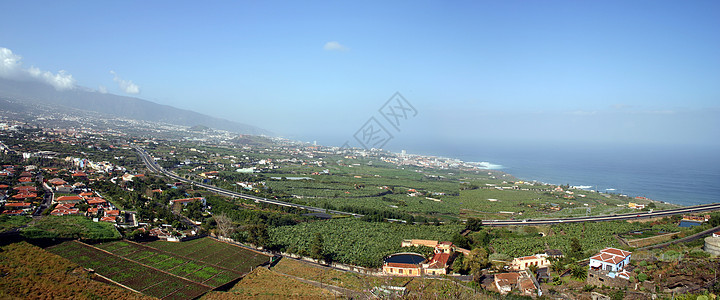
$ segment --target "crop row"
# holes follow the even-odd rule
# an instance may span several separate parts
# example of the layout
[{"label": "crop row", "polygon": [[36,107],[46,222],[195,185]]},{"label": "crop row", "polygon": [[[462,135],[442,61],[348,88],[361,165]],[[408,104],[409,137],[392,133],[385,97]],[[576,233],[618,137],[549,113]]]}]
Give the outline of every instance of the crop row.
[{"label": "crop row", "polygon": [[174,276],[163,272],[119,257],[78,242],[71,241],[49,248],[49,251],[64,257],[87,268],[93,268],[96,272],[122,284],[148,295],[160,298],[175,299],[185,299],[198,297],[210,289],[192,281]]},{"label": "crop row", "polygon": [[159,241],[149,243],[148,246],[193,259],[203,263],[214,265],[242,273],[248,272],[250,268],[264,263],[270,260],[268,256],[232,245],[207,238],[203,238],[181,243],[174,243]]}]

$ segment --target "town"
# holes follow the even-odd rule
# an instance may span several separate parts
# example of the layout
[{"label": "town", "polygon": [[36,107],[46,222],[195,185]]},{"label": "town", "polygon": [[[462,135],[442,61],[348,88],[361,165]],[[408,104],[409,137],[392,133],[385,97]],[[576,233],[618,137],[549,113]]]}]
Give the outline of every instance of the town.
[{"label": "town", "polygon": [[[618,221],[590,223],[504,227],[484,226],[480,219],[511,220],[553,216],[558,217],[644,213],[677,207],[650,199],[519,180],[505,173],[455,159],[385,152],[379,149],[345,149],[259,136],[236,135],[204,129],[203,138],[170,138],[196,129],[166,126],[166,138],[136,137],[110,129],[93,129],[83,126],[47,127],[5,118],[0,126],[2,229],[9,240],[29,240],[105,279],[145,295],[171,299],[233,296],[234,291],[257,291],[250,278],[254,276],[295,276],[311,283],[306,296],[379,297],[445,295],[442,297],[478,298],[508,295],[535,297],[625,297],[636,298],[683,293],[715,292],[716,281],[692,267],[718,254],[720,240],[712,231],[720,222],[718,213],[690,214],[651,218],[641,222]],[[175,288],[155,289],[127,274],[149,268],[171,273],[183,280],[157,275]],[[151,171],[133,147],[146,149],[156,164],[184,180],[180,181]],[[272,199],[299,206],[279,206],[237,196],[222,196],[202,186],[207,184],[240,195]],[[219,261],[194,253],[202,248],[228,252],[227,257]],[[239,280],[236,287],[224,292],[214,288]],[[370,285],[360,285],[343,274],[354,274]],[[125,264],[97,264],[114,256]],[[673,275],[662,277],[669,269],[682,268]],[[303,206],[317,207],[320,212],[303,210]],[[324,275],[335,279],[320,284]],[[98,261],[79,259],[89,255]],[[333,212],[350,212],[354,217]]]}]

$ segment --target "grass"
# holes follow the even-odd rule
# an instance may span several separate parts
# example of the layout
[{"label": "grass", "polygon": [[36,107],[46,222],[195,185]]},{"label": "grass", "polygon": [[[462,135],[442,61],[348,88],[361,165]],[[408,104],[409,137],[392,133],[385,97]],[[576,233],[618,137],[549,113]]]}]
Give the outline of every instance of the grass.
[{"label": "grass", "polygon": [[0,215],[0,232],[4,232],[14,228],[18,228],[27,224],[33,219],[28,216],[16,216]]},{"label": "grass", "polygon": [[56,299],[151,299],[146,296],[98,282],[90,279],[91,275],[76,264],[66,259],[25,242],[20,242],[0,247],[0,274],[4,274],[0,283],[0,298],[19,299],[41,298]]},{"label": "grass", "polygon": [[265,299],[320,299],[333,298],[333,293],[329,291],[297,280],[270,270],[263,268],[257,268],[251,273],[247,275],[232,288],[227,292],[212,292],[205,295],[202,299],[233,299],[242,298]]},{"label": "grass", "polygon": [[48,216],[39,220],[35,223],[27,227],[22,230],[22,235],[27,238],[79,238],[89,240],[116,240],[122,237],[112,224],[104,222],[95,222],[83,216]]},{"label": "grass", "polygon": [[323,282],[329,284],[357,291],[363,291],[383,283],[383,279],[378,277],[365,275],[349,272],[345,272],[318,266],[287,258],[282,258],[280,262],[273,267],[272,270],[281,273],[319,282]]}]

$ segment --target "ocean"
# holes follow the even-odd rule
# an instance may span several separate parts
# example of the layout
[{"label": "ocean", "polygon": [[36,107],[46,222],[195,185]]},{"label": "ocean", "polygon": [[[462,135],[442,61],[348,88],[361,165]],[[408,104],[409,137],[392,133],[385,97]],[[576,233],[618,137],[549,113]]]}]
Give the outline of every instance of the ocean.
[{"label": "ocean", "polygon": [[643,196],[655,200],[682,205],[694,205],[720,202],[720,149],[674,146],[549,146],[525,145],[501,146],[483,144],[455,146],[445,143],[441,145],[433,145],[430,150],[425,147],[411,147],[407,152],[457,158],[467,161],[486,162],[494,168],[508,173],[522,180],[537,181],[554,184],[563,184],[610,193],[624,194],[630,196]]}]

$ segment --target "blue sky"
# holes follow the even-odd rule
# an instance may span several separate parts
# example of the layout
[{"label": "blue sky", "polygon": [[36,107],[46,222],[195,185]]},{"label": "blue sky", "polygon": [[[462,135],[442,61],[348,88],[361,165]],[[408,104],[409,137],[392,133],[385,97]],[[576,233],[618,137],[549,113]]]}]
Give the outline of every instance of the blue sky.
[{"label": "blue sky", "polygon": [[[423,141],[449,143],[480,140],[513,143],[527,142],[719,145],[720,122],[720,1],[493,1],[443,2],[421,1],[396,2],[342,1],[291,3],[267,1],[247,2],[121,1],[53,2],[5,1],[0,26],[0,47],[11,50],[16,66],[39,69],[54,78],[71,75],[73,85],[146,99],[266,128],[284,136],[339,146],[353,135],[396,92],[401,92],[419,113],[402,124],[388,148],[400,148]],[[5,76],[13,76],[6,65]]]}]

